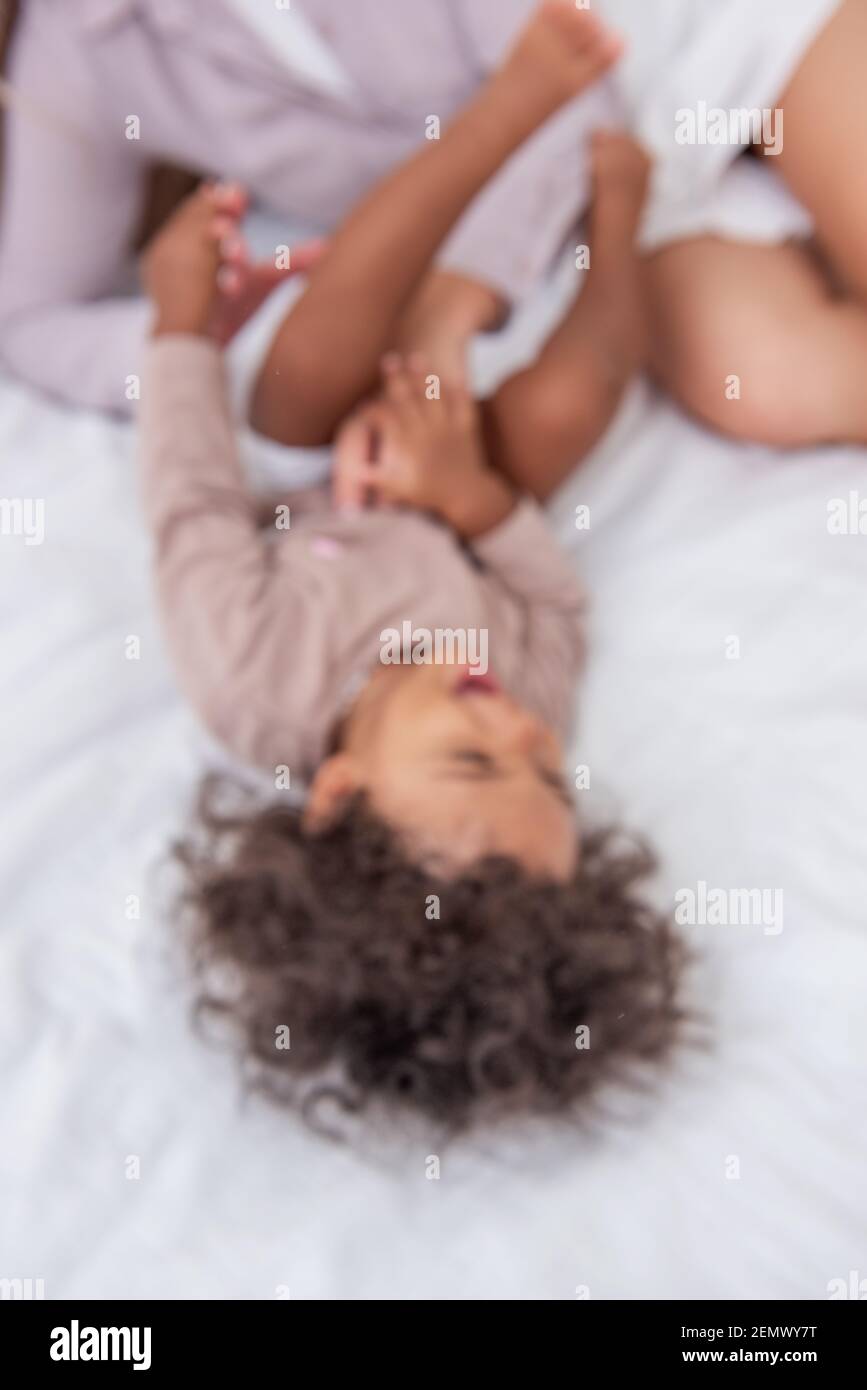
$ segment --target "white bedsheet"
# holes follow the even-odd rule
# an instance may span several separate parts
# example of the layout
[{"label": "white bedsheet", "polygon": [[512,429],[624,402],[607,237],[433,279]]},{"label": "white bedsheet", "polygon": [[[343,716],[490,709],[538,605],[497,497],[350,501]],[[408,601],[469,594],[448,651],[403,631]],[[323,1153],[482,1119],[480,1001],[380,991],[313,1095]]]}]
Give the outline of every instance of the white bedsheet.
[{"label": "white bedsheet", "polygon": [[[782,455],[713,438],[640,387],[604,446],[558,499],[553,518],[594,594],[589,664],[574,762],[591,766],[589,806],[651,832],[661,852],[660,901],[686,886],[783,888],[785,929],[688,927],[703,958],[691,975],[690,1001],[710,1012],[714,1049],[684,1057],[638,1118],[609,1117],[590,1134],[533,1131],[476,1139],[441,1152],[423,1134],[339,1148],[259,1102],[240,1105],[233,1062],[192,1035],[159,866],[202,764],[203,742],[173,685],[154,618],[129,427],[53,407],[9,381],[0,383],[2,495],[46,499],[44,544],[0,536],[3,736],[0,824],[0,1277],[44,1278],[46,1297],[505,1299],[772,1297],[826,1298],[829,1280],[867,1277],[866,1105],[867,537],[828,535],[827,501],[867,487],[867,454],[851,448]],[[591,506],[590,531],[574,529],[574,506]],[[426,1156],[441,1155],[441,1179],[426,1178]],[[140,638],[140,660],[125,658],[127,638]],[[740,660],[725,659],[730,636],[740,638]],[[127,919],[132,894],[141,899],[140,919]]]}]

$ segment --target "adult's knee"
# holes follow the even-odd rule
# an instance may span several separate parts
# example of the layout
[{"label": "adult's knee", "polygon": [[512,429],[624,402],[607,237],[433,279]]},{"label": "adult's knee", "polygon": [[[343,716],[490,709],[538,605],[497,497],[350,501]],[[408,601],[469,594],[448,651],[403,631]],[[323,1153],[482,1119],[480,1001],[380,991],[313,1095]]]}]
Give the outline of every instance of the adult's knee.
[{"label": "adult's knee", "polygon": [[719,303],[714,312],[699,319],[681,315],[667,324],[665,334],[653,351],[653,371],[658,380],[684,408],[706,425],[729,437],[777,446],[804,444],[810,426],[792,337],[783,323],[772,322],[759,310],[751,313],[749,305],[733,308]]}]

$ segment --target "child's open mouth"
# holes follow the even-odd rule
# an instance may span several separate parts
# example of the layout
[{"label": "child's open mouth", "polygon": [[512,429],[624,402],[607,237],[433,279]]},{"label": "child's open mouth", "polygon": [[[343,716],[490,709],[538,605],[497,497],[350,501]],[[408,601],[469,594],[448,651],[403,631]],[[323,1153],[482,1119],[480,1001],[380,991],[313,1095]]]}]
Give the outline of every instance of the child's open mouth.
[{"label": "child's open mouth", "polygon": [[469,670],[461,675],[455,687],[455,693],[459,695],[475,694],[488,695],[496,695],[500,693],[500,687],[496,679],[488,673],[478,675]]}]

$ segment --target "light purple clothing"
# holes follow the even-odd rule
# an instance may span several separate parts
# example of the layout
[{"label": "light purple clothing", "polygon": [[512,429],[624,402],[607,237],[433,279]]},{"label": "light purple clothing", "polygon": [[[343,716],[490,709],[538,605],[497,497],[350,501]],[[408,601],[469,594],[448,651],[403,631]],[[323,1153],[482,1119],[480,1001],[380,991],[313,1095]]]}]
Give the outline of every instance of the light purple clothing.
[{"label": "light purple clothing", "polygon": [[[121,297],[131,270],[127,248],[140,214],[147,167],[157,159],[240,181],[293,225],[331,229],[368,188],[423,141],[430,116],[446,121],[472,96],[534,6],[527,0],[294,0],[334,52],[353,84],[351,101],[310,84],[286,65],[229,3],[169,0],[27,0],[13,40],[9,76],[14,92],[8,118],[0,240],[0,359],[17,374],[71,402],[127,411],[127,377],[139,373],[149,310],[141,298]],[[562,111],[515,157],[472,206],[445,247],[440,264],[492,285],[512,301],[522,298],[555,257],[587,199],[586,137],[600,116],[593,93]]]}]

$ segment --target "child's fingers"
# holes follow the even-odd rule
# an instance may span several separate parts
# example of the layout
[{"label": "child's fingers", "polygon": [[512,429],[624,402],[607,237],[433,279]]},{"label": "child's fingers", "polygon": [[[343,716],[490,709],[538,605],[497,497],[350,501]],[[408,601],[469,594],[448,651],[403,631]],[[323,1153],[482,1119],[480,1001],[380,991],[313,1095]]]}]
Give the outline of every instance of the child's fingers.
[{"label": "child's fingers", "polygon": [[292,275],[299,272],[299,268],[293,264],[291,268],[279,267],[270,259],[249,264],[248,273],[251,284],[255,284],[262,289],[263,293],[275,288]]},{"label": "child's fingers", "polygon": [[370,485],[370,474],[373,469],[373,450],[374,426],[368,410],[362,410],[349,420],[340,431],[335,446],[335,470],[332,488],[334,503],[339,508],[358,508],[364,505],[366,492]]},{"label": "child's fingers", "polygon": [[450,418],[460,425],[469,425],[475,415],[476,407],[474,396],[465,380],[455,377],[442,380],[440,390]]},{"label": "child's fingers", "polygon": [[317,238],[301,244],[291,249],[289,266],[280,272],[281,276],[292,274],[303,273],[312,268],[323,256],[328,246],[328,241],[324,238]]},{"label": "child's fingers", "polygon": [[264,294],[275,288],[284,281],[289,273],[285,269],[277,267],[271,260],[251,264],[249,271],[250,282],[260,288]]},{"label": "child's fingers", "polygon": [[249,264],[250,259],[248,247],[239,229],[240,222],[246,211],[247,203],[246,193],[237,185],[209,185],[202,190],[203,204],[209,213],[208,224],[208,237],[216,243],[222,262],[237,264]]},{"label": "child's fingers", "polygon": [[222,260],[235,263],[250,263],[249,247],[235,220],[222,216],[212,218],[208,228],[208,234],[211,240],[216,243]]},{"label": "child's fingers", "polygon": [[403,419],[400,411],[387,396],[381,396],[364,407],[363,416],[371,432],[371,440],[369,458],[378,470],[381,477],[385,478],[393,471],[391,462],[390,451],[385,447],[388,441],[399,446],[403,438],[402,429]]},{"label": "child's fingers", "polygon": [[382,361],[383,384],[385,397],[398,414],[402,421],[408,424],[416,417],[424,400],[424,395],[417,373],[411,370],[406,360],[398,354],[390,353]]},{"label": "child's fingers", "polygon": [[381,482],[375,465],[359,459],[348,462],[334,473],[333,496],[335,507],[340,510],[359,510],[366,506],[377,505],[381,499]]},{"label": "child's fingers", "polygon": [[398,501],[401,493],[401,471],[392,457],[394,451],[385,447],[388,441],[399,444],[401,423],[398,412],[387,399],[379,399],[362,408],[344,428],[337,441],[334,497],[337,504],[349,506],[380,505]]},{"label": "child's fingers", "polygon": [[230,298],[234,298],[241,294],[244,287],[244,277],[240,268],[227,264],[222,264],[218,269],[216,279],[217,286],[220,292]]},{"label": "child's fingers", "polygon": [[275,261],[268,259],[256,262],[250,260],[248,247],[243,243],[244,254],[240,256],[230,256],[229,259],[243,269],[245,285],[252,296],[257,296],[260,302],[273,290],[295,274],[303,273],[307,266],[295,260],[294,252],[291,266],[277,265]]},{"label": "child's fingers", "polygon": [[217,286],[221,293],[231,298],[236,298],[249,287],[251,268],[248,248],[244,239],[235,233],[222,238],[216,245],[219,258],[219,265],[217,271]]},{"label": "child's fingers", "polygon": [[249,196],[243,186],[237,183],[226,181],[218,181],[204,186],[205,193],[213,207],[235,218],[240,218],[246,213],[249,202]]},{"label": "child's fingers", "polygon": [[250,257],[248,245],[243,237],[233,233],[219,241],[219,249],[222,261],[227,264],[250,267]]},{"label": "child's fingers", "polygon": [[[442,380],[433,373],[430,361],[424,353],[416,351],[409,354],[406,365],[407,370],[412,386],[412,396],[414,401],[421,404],[427,403],[429,382],[434,378],[442,388]],[[438,399],[433,394],[430,399]]]},{"label": "child's fingers", "polygon": [[237,219],[221,214],[213,215],[209,224],[209,235],[218,243],[232,236],[237,234],[238,226]]}]

